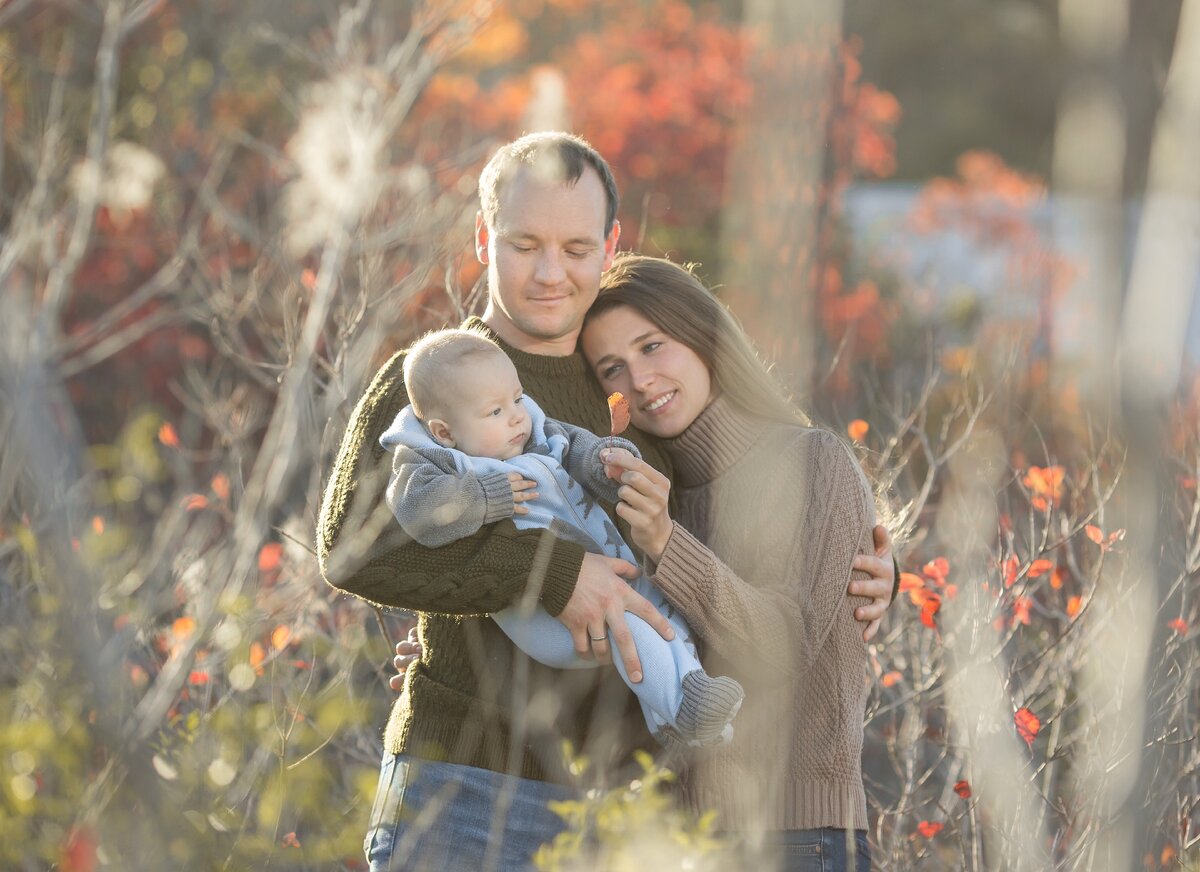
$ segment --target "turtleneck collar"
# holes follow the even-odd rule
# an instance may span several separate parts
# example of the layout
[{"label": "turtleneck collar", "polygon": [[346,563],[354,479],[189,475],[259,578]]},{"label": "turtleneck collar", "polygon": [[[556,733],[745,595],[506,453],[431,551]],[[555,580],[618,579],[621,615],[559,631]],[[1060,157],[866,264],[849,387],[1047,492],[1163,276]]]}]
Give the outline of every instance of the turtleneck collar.
[{"label": "turtleneck collar", "polygon": [[464,328],[483,330],[500,346],[513,361],[519,371],[533,373],[539,376],[573,378],[588,373],[587,363],[578,351],[566,356],[553,356],[529,353],[516,348],[505,341],[477,316],[472,316],[463,324]]},{"label": "turtleneck collar", "polygon": [[673,462],[675,485],[682,487],[690,487],[712,481],[730,468],[746,454],[768,423],[745,412],[722,394],[712,401],[683,433],[672,439],[662,441]]}]

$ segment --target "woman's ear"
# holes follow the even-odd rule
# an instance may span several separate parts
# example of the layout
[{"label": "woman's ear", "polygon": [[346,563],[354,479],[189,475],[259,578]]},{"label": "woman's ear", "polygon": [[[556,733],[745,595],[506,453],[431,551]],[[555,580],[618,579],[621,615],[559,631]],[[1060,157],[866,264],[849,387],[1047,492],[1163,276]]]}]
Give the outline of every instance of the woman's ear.
[{"label": "woman's ear", "polygon": [[434,440],[445,447],[451,448],[455,447],[455,441],[449,426],[442,419],[431,419],[426,422],[426,426]]}]

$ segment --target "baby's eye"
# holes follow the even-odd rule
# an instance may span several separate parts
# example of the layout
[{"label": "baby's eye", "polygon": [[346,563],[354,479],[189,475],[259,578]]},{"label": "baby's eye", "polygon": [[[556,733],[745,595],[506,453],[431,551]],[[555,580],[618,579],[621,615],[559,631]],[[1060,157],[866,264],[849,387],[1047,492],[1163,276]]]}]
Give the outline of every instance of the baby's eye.
[{"label": "baby's eye", "polygon": [[524,400],[524,396],[518,396],[515,401],[517,403],[522,403]]},{"label": "baby's eye", "polygon": [[497,416],[501,414],[502,410],[498,407],[494,409],[489,413],[493,416]]}]

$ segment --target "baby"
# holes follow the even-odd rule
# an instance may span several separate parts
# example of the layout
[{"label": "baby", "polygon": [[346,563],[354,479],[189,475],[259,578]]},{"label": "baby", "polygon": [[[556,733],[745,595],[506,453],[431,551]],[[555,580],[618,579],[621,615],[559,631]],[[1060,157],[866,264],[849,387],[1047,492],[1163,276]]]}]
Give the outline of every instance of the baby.
[{"label": "baby", "polygon": [[[518,528],[543,528],[594,553],[639,562],[596,499],[617,500],[618,483],[608,477],[598,454],[609,442],[585,430],[550,418],[523,392],[516,369],[505,353],[485,333],[452,328],[426,335],[409,350],[403,368],[409,402],[380,440],[395,456],[386,498],[405,532],[425,547],[438,547],[476,532],[483,525],[510,517]],[[728,741],[744,693],[732,678],[707,676],[698,659],[688,626],[667,604],[662,593],[643,575],[631,585],[668,618],[676,634],[670,642],[633,613],[625,613],[643,667],[643,681],[632,684],[615,645],[613,662],[638,698],[649,729],[664,745],[680,740],[697,747]],[[558,669],[595,667],[597,662],[579,657],[566,627],[539,606],[513,605],[491,616],[517,647],[539,662]],[[635,445],[618,437],[613,443],[637,454]]]}]

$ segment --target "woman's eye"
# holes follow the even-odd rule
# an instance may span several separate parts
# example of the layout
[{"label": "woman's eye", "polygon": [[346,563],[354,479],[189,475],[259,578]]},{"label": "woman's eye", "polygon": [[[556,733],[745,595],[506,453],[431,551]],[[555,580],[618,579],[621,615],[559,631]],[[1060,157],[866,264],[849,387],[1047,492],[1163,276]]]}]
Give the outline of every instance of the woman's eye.
[{"label": "woman's eye", "polygon": [[660,342],[651,342],[644,345],[642,349],[643,353],[651,353],[663,344]]},{"label": "woman's eye", "polygon": [[613,378],[620,371],[621,366],[617,364],[614,364],[602,370],[600,374],[602,379],[608,380]]}]

